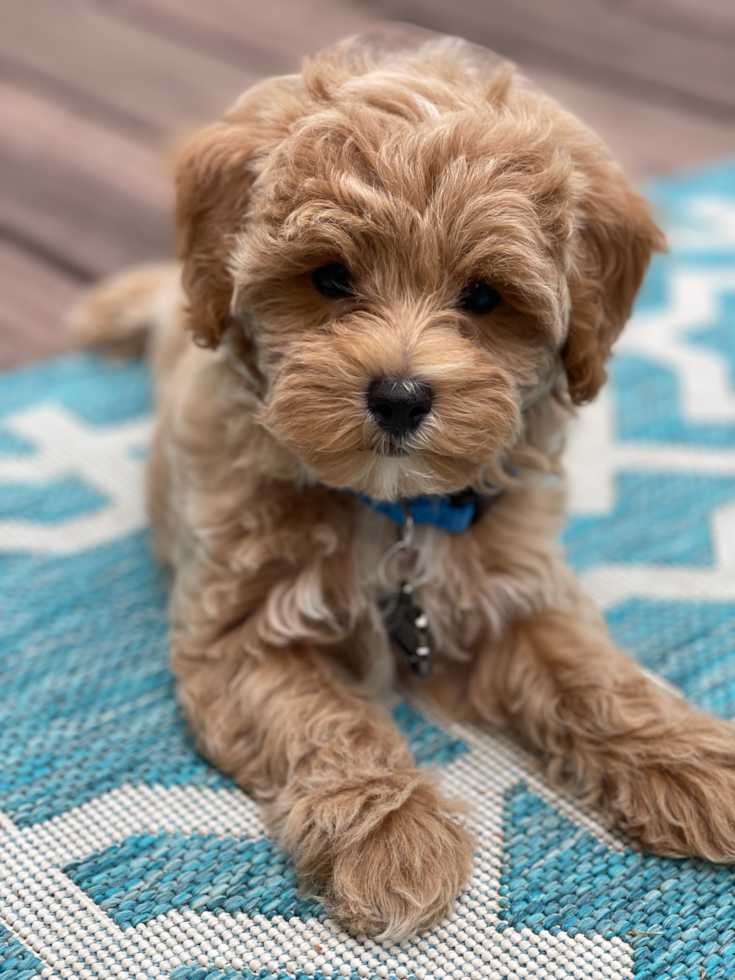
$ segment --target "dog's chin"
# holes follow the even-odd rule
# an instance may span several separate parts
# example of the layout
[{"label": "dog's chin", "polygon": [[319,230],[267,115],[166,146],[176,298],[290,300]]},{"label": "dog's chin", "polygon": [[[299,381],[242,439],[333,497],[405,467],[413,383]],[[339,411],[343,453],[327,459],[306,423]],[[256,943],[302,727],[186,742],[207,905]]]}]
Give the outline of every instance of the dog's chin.
[{"label": "dog's chin", "polygon": [[399,445],[395,445],[383,450],[376,450],[376,455],[383,456],[390,458],[407,458],[410,454],[409,450]]},{"label": "dog's chin", "polygon": [[367,495],[380,501],[457,493],[469,487],[480,488],[485,481],[497,483],[493,478],[517,437],[517,414],[509,411],[499,418],[489,412],[487,423],[479,426],[457,425],[452,429],[448,423],[433,431],[402,439],[378,432],[357,415],[335,420],[335,424],[325,425],[304,411],[303,399],[286,398],[280,393],[265,408],[259,419],[278,445],[299,465],[300,475],[309,482]]},{"label": "dog's chin", "polygon": [[323,454],[316,458],[312,457],[307,464],[313,479],[336,489],[345,489],[381,500],[393,500],[423,496],[451,494],[462,490],[479,479],[482,468],[475,463],[455,458],[430,459],[399,444],[378,449],[368,449],[348,454]]}]

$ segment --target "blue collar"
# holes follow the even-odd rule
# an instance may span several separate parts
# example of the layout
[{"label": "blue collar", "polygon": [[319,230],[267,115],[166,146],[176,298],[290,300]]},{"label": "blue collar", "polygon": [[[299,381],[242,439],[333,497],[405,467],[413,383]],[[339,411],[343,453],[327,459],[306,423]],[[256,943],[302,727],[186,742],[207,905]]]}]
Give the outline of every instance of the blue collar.
[{"label": "blue collar", "polygon": [[[440,528],[453,534],[463,533],[479,518],[484,510],[503,491],[499,491],[494,495],[482,496],[471,490],[466,490],[454,495],[414,497],[405,501],[416,525],[428,525]],[[398,524],[404,524],[404,502],[378,500],[357,492],[356,496],[375,510]]]}]

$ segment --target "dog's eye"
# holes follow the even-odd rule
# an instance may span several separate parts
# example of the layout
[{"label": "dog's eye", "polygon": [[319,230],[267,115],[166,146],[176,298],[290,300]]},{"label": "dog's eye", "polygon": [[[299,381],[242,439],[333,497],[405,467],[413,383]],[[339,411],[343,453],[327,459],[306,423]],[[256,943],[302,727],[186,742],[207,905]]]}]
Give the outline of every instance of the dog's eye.
[{"label": "dog's eye", "polygon": [[491,312],[500,304],[502,297],[498,292],[485,282],[480,280],[470,283],[462,295],[459,304],[464,311],[475,314],[486,314]]},{"label": "dog's eye", "polygon": [[354,295],[354,287],[348,270],[344,265],[336,263],[314,269],[311,274],[312,283],[319,293],[327,297],[334,298],[341,298]]}]

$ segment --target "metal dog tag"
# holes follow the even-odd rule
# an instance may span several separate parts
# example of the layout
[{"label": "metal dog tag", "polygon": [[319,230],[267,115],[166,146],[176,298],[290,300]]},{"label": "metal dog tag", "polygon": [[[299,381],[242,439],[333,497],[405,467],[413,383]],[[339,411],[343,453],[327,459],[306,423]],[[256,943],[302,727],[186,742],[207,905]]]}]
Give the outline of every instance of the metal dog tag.
[{"label": "metal dog tag", "polygon": [[386,614],[386,626],[390,636],[406,653],[412,670],[420,677],[427,677],[431,669],[431,651],[428,619],[425,612],[413,600],[413,586],[408,581],[400,584],[400,592],[393,608]]}]

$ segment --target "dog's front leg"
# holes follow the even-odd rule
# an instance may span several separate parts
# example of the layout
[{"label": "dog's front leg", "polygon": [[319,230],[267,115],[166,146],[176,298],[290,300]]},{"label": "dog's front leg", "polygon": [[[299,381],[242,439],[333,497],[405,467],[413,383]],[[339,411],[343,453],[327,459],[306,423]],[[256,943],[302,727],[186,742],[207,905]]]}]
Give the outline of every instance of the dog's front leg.
[{"label": "dog's front leg", "polygon": [[314,649],[301,647],[252,653],[237,652],[237,635],[227,639],[228,653],[197,657],[173,651],[181,698],[204,754],[265,804],[266,823],[293,857],[303,884],[320,889],[336,918],[356,933],[383,934],[397,940],[441,920],[469,875],[473,847],[470,835],[446,814],[447,804],[427,774],[416,769],[405,741],[389,716],[336,673],[334,666]]},{"label": "dog's front leg", "polygon": [[510,626],[500,644],[482,653],[470,692],[476,709],[489,721],[512,726],[527,744],[544,758],[549,778],[594,802],[608,820],[637,837],[650,851],[673,856],[698,856],[717,861],[735,861],[735,726],[698,711],[648,678],[634,661],[615,649],[603,623],[588,615],[581,596],[577,611],[547,611]]}]

